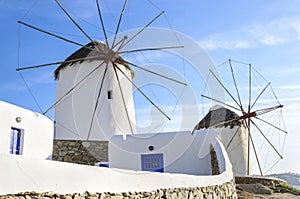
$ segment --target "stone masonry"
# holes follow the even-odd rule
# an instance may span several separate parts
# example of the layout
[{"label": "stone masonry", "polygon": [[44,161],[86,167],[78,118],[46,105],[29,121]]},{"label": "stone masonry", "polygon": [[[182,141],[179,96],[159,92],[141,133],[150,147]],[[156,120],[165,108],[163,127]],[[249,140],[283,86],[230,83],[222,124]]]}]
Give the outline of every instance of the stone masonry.
[{"label": "stone masonry", "polygon": [[137,192],[115,193],[108,193],[110,192],[102,193],[94,193],[94,194],[86,192],[80,194],[78,193],[62,195],[63,194],[46,193],[42,193],[28,192],[10,195],[0,196],[0,199],[8,199],[6,198],[15,199],[123,199],[121,198],[128,199],[194,199],[192,198],[199,199],[237,199],[236,187],[233,179],[232,181],[225,183],[221,185],[217,185],[205,187],[181,188],[160,189],[149,192]]},{"label": "stone masonry", "polygon": [[54,140],[53,147],[53,160],[80,164],[91,165],[95,165],[95,163],[100,162],[108,162],[108,142],[106,141],[91,141],[71,140]]}]

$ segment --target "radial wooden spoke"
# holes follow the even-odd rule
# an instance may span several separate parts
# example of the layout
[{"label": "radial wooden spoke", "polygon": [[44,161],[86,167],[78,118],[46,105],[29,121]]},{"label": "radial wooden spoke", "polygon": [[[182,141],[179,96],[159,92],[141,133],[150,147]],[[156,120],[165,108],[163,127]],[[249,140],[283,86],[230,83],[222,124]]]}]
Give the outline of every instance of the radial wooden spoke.
[{"label": "radial wooden spoke", "polygon": [[241,127],[239,126],[234,134],[228,143],[226,147],[226,151],[227,150],[233,141],[234,139]]},{"label": "radial wooden spoke", "polygon": [[108,40],[105,28],[104,23],[102,16],[100,7],[99,2],[98,0],[96,0],[96,1],[98,12],[99,17],[101,25],[105,40],[107,48],[109,48]]},{"label": "radial wooden spoke", "polygon": [[116,64],[115,63],[111,63],[113,64],[113,68],[118,82],[118,86],[121,94],[122,99],[126,114],[128,121],[131,131],[132,135],[133,134],[133,130],[129,115],[128,111],[124,97],[123,91],[121,87],[121,82],[120,84],[119,76],[118,76],[116,68],[118,68]]},{"label": "radial wooden spoke", "polygon": [[243,113],[242,106],[241,108],[239,104],[233,96],[224,85],[214,73],[210,68],[210,71],[214,77],[218,82],[221,86],[232,99],[240,108],[240,112],[241,110]]},{"label": "radial wooden spoke", "polygon": [[236,111],[241,111],[241,110],[224,102],[221,101],[210,97],[202,94],[201,96],[208,99],[222,104],[233,109],[238,110]]},{"label": "radial wooden spoke", "polygon": [[88,132],[87,140],[89,140],[91,131],[92,129],[93,124],[96,112],[98,107],[99,101],[101,94],[104,82],[108,67],[108,63],[106,63],[106,65],[104,73],[102,78],[101,83],[97,97],[95,105],[92,116],[91,121]]},{"label": "radial wooden spoke", "polygon": [[112,49],[119,45],[119,46],[116,51],[115,49],[116,54],[117,53],[119,53],[120,49],[123,47],[124,43],[128,37],[126,36],[124,36],[123,39],[122,39],[116,43],[114,44],[116,45],[112,46]]},{"label": "radial wooden spoke", "polygon": [[168,47],[164,47],[150,48],[146,48],[140,49],[130,50],[118,52],[118,54],[134,53],[135,52],[149,51],[164,50],[178,48],[184,48],[184,46],[170,46]]},{"label": "radial wooden spoke", "polygon": [[278,130],[286,134],[288,133],[288,132],[270,123],[256,116],[255,118],[265,123]]},{"label": "radial wooden spoke", "polygon": [[91,49],[93,48],[90,48],[84,45],[73,41],[60,36],[55,34],[41,29],[34,26],[33,26],[21,21],[19,21],[17,22],[23,25],[33,29],[49,35],[65,41],[79,46],[93,50]]},{"label": "radial wooden spoke", "polygon": [[270,85],[272,83],[269,82],[260,93],[256,98],[253,104],[252,104],[250,109],[252,109],[260,97]]},{"label": "radial wooden spoke", "polygon": [[160,112],[169,120],[171,120],[171,118],[160,109],[152,100],[148,97],[147,96],[132,80],[116,65],[115,66],[125,77],[128,81],[132,83],[132,84],[146,99]]},{"label": "radial wooden spoke", "polygon": [[130,42],[141,33],[155,21],[163,14],[164,14],[164,11],[163,11],[153,19],[145,26],[139,31],[128,40],[123,46],[125,46]]},{"label": "radial wooden spoke", "polygon": [[264,134],[260,128],[256,125],[256,123],[251,120],[250,119],[251,122],[257,129],[269,144],[271,146],[281,159],[284,158],[282,156],[275,147]]},{"label": "radial wooden spoke", "polygon": [[182,82],[172,78],[168,77],[164,75],[162,75],[158,73],[145,68],[139,66],[135,64],[131,63],[127,61],[126,62],[126,63],[132,66],[147,72],[157,76],[159,76],[168,80],[181,84],[185,86],[187,86],[187,83]]},{"label": "radial wooden spoke", "polygon": [[252,92],[252,67],[250,63],[249,66],[249,91],[248,95],[249,99],[248,108],[248,113],[250,112],[252,107],[249,106],[251,106]]},{"label": "radial wooden spoke", "polygon": [[254,143],[251,133],[249,133],[250,140],[252,145],[255,156],[258,164],[259,170],[262,177],[263,175],[263,174],[260,162],[258,156],[255,145],[254,144]]},{"label": "radial wooden spoke", "polygon": [[53,108],[59,104],[64,98],[74,91],[74,89],[78,87],[81,83],[94,73],[97,69],[101,67],[103,63],[105,63],[103,60],[101,64],[100,64],[94,69],[90,72],[83,78],[77,83],[67,92],[61,97],[51,106],[42,114],[44,115],[48,112]]},{"label": "radial wooden spoke", "polygon": [[[95,43],[93,39],[83,30],[80,26],[72,17],[66,10],[62,5],[59,0],[55,0],[55,1],[62,10],[68,17],[79,30],[93,43]],[[95,46],[97,46],[96,44]]]},{"label": "radial wooden spoke", "polygon": [[248,133],[248,138],[247,142],[248,140],[247,151],[247,175],[251,174],[250,173],[250,136],[251,138],[250,131],[250,122],[248,117],[247,123],[244,119],[243,122],[244,124],[247,129]]},{"label": "radial wooden spoke", "polygon": [[112,46],[114,46],[118,32],[119,32],[119,30],[122,19],[124,13],[128,0],[125,0],[122,10],[120,14],[120,15],[117,26],[114,37],[113,41]]},{"label": "radial wooden spoke", "polygon": [[235,89],[238,97],[239,102],[239,106],[244,113],[243,108],[241,100],[239,91],[237,85],[233,69],[232,64],[230,59],[229,58],[229,63],[232,77],[234,82]]},{"label": "radial wooden spoke", "polygon": [[281,108],[283,108],[283,105],[280,105],[272,107],[256,110],[255,112],[257,116],[262,115],[275,110]]},{"label": "radial wooden spoke", "polygon": [[31,66],[19,68],[15,69],[18,71],[30,69],[32,69],[44,67],[60,64],[66,64],[79,61],[88,60],[99,59],[99,56],[92,56],[90,57],[82,58],[69,60],[57,62],[50,63],[37,65],[33,66]]}]

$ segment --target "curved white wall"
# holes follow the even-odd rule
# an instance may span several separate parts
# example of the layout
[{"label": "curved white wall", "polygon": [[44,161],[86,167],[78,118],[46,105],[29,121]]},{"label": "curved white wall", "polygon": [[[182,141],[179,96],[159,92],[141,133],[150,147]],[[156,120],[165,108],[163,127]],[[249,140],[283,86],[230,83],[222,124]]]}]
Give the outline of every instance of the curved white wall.
[{"label": "curved white wall", "polygon": [[[53,122],[45,116],[25,109],[2,101],[0,101],[0,154],[9,154],[10,144],[10,140],[11,128],[17,128],[22,130],[24,135],[22,151],[22,155],[28,157],[32,157],[44,159],[48,159],[52,157],[53,135],[54,137],[53,128]],[[15,121],[17,117],[21,118],[20,122]]]},{"label": "curved white wall", "polygon": [[219,137],[224,146],[225,147],[232,165],[233,167],[233,171],[235,175],[247,175],[247,162],[248,152],[247,147],[248,145],[247,132],[244,126],[238,127],[236,126],[232,128],[229,127],[225,128],[214,128],[212,129],[220,133]]},{"label": "curved white wall", "polygon": [[[117,134],[128,134],[135,133],[135,115],[132,91],[132,85],[120,71],[117,73],[120,79],[120,82],[131,123],[133,129],[131,130],[127,117],[118,83],[115,73],[111,64],[109,64],[98,105],[91,131],[89,136],[89,130],[96,101],[106,65],[105,63],[100,67],[77,87],[55,107],[55,120],[56,124],[55,135],[55,139],[78,140],[109,140],[112,135]],[[91,61],[77,62],[61,69],[59,73],[59,77],[57,81],[56,100],[60,99],[65,94],[92,71],[104,61],[101,60],[95,60]],[[127,77],[131,78],[131,71],[122,65],[118,64],[121,70],[125,73]],[[112,91],[112,99],[108,99],[108,91]]]},{"label": "curved white wall", "polygon": [[[93,193],[98,192],[108,192],[117,193],[135,191],[151,191],[159,189],[170,188],[207,187],[205,186],[221,185],[233,179],[233,174],[231,169],[231,165],[224,148],[221,143],[217,140],[215,149],[221,166],[221,174],[217,175],[197,175],[175,174],[137,171],[87,166],[61,162],[50,161],[7,155],[0,155],[0,178],[5,180],[0,181],[0,195],[14,193],[29,191],[34,191],[39,193],[43,192],[66,193],[82,193],[86,191]],[[215,138],[211,137],[212,141]]]},{"label": "curved white wall", "polygon": [[[210,147],[212,145],[217,153],[219,165],[221,172],[225,171],[225,162],[223,157],[224,155],[220,148],[218,140],[218,133],[213,130],[198,130],[193,134],[190,132],[173,132],[153,134],[143,134],[127,135],[125,140],[121,135],[113,136],[109,144],[109,166],[113,168],[118,168],[136,170],[142,170],[142,155],[161,154],[160,157],[163,158],[164,172],[173,173],[181,173],[195,175],[212,175]],[[152,150],[148,150],[151,145]]]}]

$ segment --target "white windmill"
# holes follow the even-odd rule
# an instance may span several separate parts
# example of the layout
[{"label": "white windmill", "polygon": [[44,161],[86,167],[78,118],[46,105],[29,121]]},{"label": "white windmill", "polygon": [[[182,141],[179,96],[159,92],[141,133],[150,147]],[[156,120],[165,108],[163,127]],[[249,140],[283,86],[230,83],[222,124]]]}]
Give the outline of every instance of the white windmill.
[{"label": "white windmill", "polygon": [[81,47],[64,61],[19,68],[16,70],[23,70],[61,64],[55,71],[55,79],[57,80],[56,99],[55,103],[42,114],[46,114],[51,109],[55,108],[55,139],[62,140],[68,140],[105,141],[109,140],[112,135],[119,134],[133,134],[136,132],[135,121],[135,112],[133,100],[133,87],[139,92],[160,112],[169,120],[171,119],[133,82],[134,73],[131,67],[137,68],[146,72],[186,86],[187,84],[142,67],[121,58],[121,55],[136,52],[171,49],[176,48],[183,48],[183,46],[152,47],[140,49],[121,50],[131,41],[141,33],[161,16],[165,13],[162,11],[140,30],[131,36],[125,36],[119,37],[119,31],[123,16],[128,0],[125,0],[118,21],[115,33],[111,39],[108,38],[103,20],[99,1],[96,1],[100,22],[105,41],[101,42],[93,39],[85,32],[58,0],[55,0],[56,3],[83,35],[89,40],[89,44],[85,45],[70,40],[21,21],[19,23],[30,28]]}]

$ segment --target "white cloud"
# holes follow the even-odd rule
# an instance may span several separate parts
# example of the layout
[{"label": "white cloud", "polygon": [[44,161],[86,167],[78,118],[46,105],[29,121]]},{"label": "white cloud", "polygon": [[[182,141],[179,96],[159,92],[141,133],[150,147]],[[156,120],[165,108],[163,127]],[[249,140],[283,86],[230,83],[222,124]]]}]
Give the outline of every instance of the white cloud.
[{"label": "white cloud", "polygon": [[290,74],[294,75],[300,72],[300,67],[292,67],[286,66],[282,66],[279,68],[275,68],[272,72],[277,74],[278,75],[282,76],[287,75],[292,75]]},{"label": "white cloud", "polygon": [[274,88],[278,89],[282,89],[286,90],[289,89],[293,90],[296,89],[300,89],[300,85],[284,85],[282,86],[278,86]]},{"label": "white cloud", "polygon": [[245,49],[256,48],[262,46],[273,46],[300,40],[300,16],[294,16],[296,17],[283,18],[275,19],[275,20],[264,23],[249,25],[236,29],[224,32],[211,35],[204,39],[199,42],[204,48],[208,50],[225,49],[231,50],[232,49]]},{"label": "white cloud", "polygon": [[277,37],[271,35],[267,35],[265,36],[259,40],[262,43],[268,46],[272,46],[287,42],[288,42],[287,40]]}]

